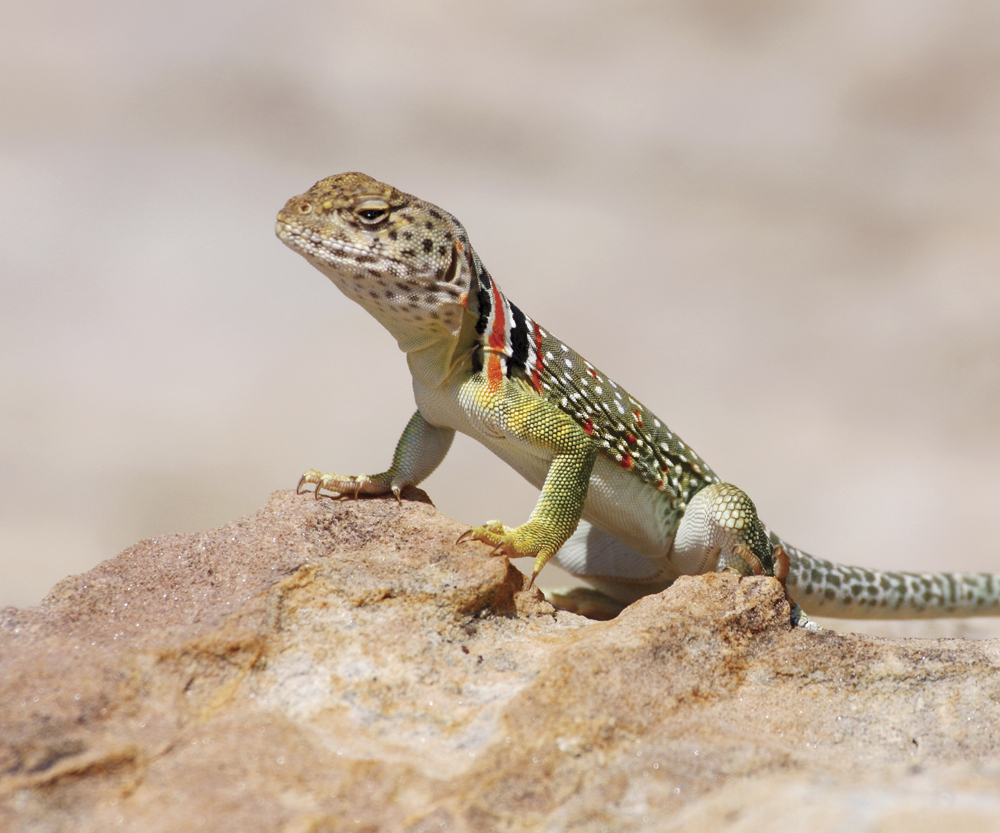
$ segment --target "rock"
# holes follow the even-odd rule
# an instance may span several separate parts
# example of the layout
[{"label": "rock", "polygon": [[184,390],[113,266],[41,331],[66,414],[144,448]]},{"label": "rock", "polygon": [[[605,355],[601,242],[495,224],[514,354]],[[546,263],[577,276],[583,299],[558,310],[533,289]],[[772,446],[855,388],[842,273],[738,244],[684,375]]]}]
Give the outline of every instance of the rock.
[{"label": "rock", "polygon": [[788,604],[775,580],[718,575],[681,579],[667,592],[641,601],[605,623],[554,609],[507,563],[477,543],[454,544],[463,528],[418,500],[329,501],[279,491],[259,512],[212,532],[145,540],[87,573],[61,581],[38,609],[4,609],[0,634],[0,829],[16,831],[459,831],[748,830],[771,829],[922,831],[961,823],[965,832],[992,829],[1000,813],[1000,646],[996,641],[898,640],[790,628]]}]

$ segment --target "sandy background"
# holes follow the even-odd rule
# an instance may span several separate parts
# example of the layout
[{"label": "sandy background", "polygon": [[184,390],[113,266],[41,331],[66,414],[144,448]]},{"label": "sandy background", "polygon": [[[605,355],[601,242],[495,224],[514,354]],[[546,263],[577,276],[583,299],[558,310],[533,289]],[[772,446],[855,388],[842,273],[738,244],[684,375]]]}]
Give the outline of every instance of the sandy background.
[{"label": "sandy background", "polygon": [[[0,40],[0,604],[31,605],[67,573],[82,571],[144,536],[210,528],[258,508],[273,489],[293,487],[304,468],[368,473],[384,468],[413,407],[404,359],[379,326],[273,236],[274,215],[286,199],[335,171],[362,170],[456,212],[500,285],[526,311],[645,401],[720,472],[752,494],[764,519],[792,542],[826,557],[879,567],[1000,569],[1000,4],[942,0],[883,2],[423,3],[43,2],[7,8]],[[425,486],[443,512],[469,522],[525,519],[537,493],[470,440],[459,438],[447,462]]]}]

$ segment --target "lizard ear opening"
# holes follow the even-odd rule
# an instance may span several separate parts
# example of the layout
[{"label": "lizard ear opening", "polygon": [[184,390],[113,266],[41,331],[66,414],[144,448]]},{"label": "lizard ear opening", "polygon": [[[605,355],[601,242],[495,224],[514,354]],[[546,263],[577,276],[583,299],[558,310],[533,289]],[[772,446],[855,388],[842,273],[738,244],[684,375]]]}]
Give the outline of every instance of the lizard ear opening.
[{"label": "lizard ear opening", "polygon": [[452,246],[451,259],[443,275],[442,280],[447,283],[456,283],[460,274],[460,266],[462,258],[462,252],[457,242]]}]

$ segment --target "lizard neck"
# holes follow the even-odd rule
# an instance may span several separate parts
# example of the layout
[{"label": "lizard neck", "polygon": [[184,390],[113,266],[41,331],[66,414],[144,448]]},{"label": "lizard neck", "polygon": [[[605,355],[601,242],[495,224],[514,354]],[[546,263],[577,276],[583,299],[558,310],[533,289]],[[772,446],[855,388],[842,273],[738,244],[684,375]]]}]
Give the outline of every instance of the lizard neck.
[{"label": "lizard neck", "polygon": [[470,367],[472,353],[477,352],[476,315],[466,309],[458,335],[431,341],[416,349],[409,350],[406,354],[409,369],[415,384],[429,389],[436,390],[448,384],[456,375]]}]

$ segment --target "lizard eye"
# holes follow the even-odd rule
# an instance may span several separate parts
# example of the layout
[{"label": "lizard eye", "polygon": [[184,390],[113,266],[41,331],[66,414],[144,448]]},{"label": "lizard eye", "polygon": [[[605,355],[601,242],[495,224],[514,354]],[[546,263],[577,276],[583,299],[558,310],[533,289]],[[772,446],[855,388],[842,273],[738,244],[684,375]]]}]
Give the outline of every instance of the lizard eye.
[{"label": "lizard eye", "polygon": [[354,213],[363,224],[370,225],[374,225],[379,223],[386,219],[389,213],[389,205],[382,200],[376,199],[371,199],[363,202],[354,209]]}]

